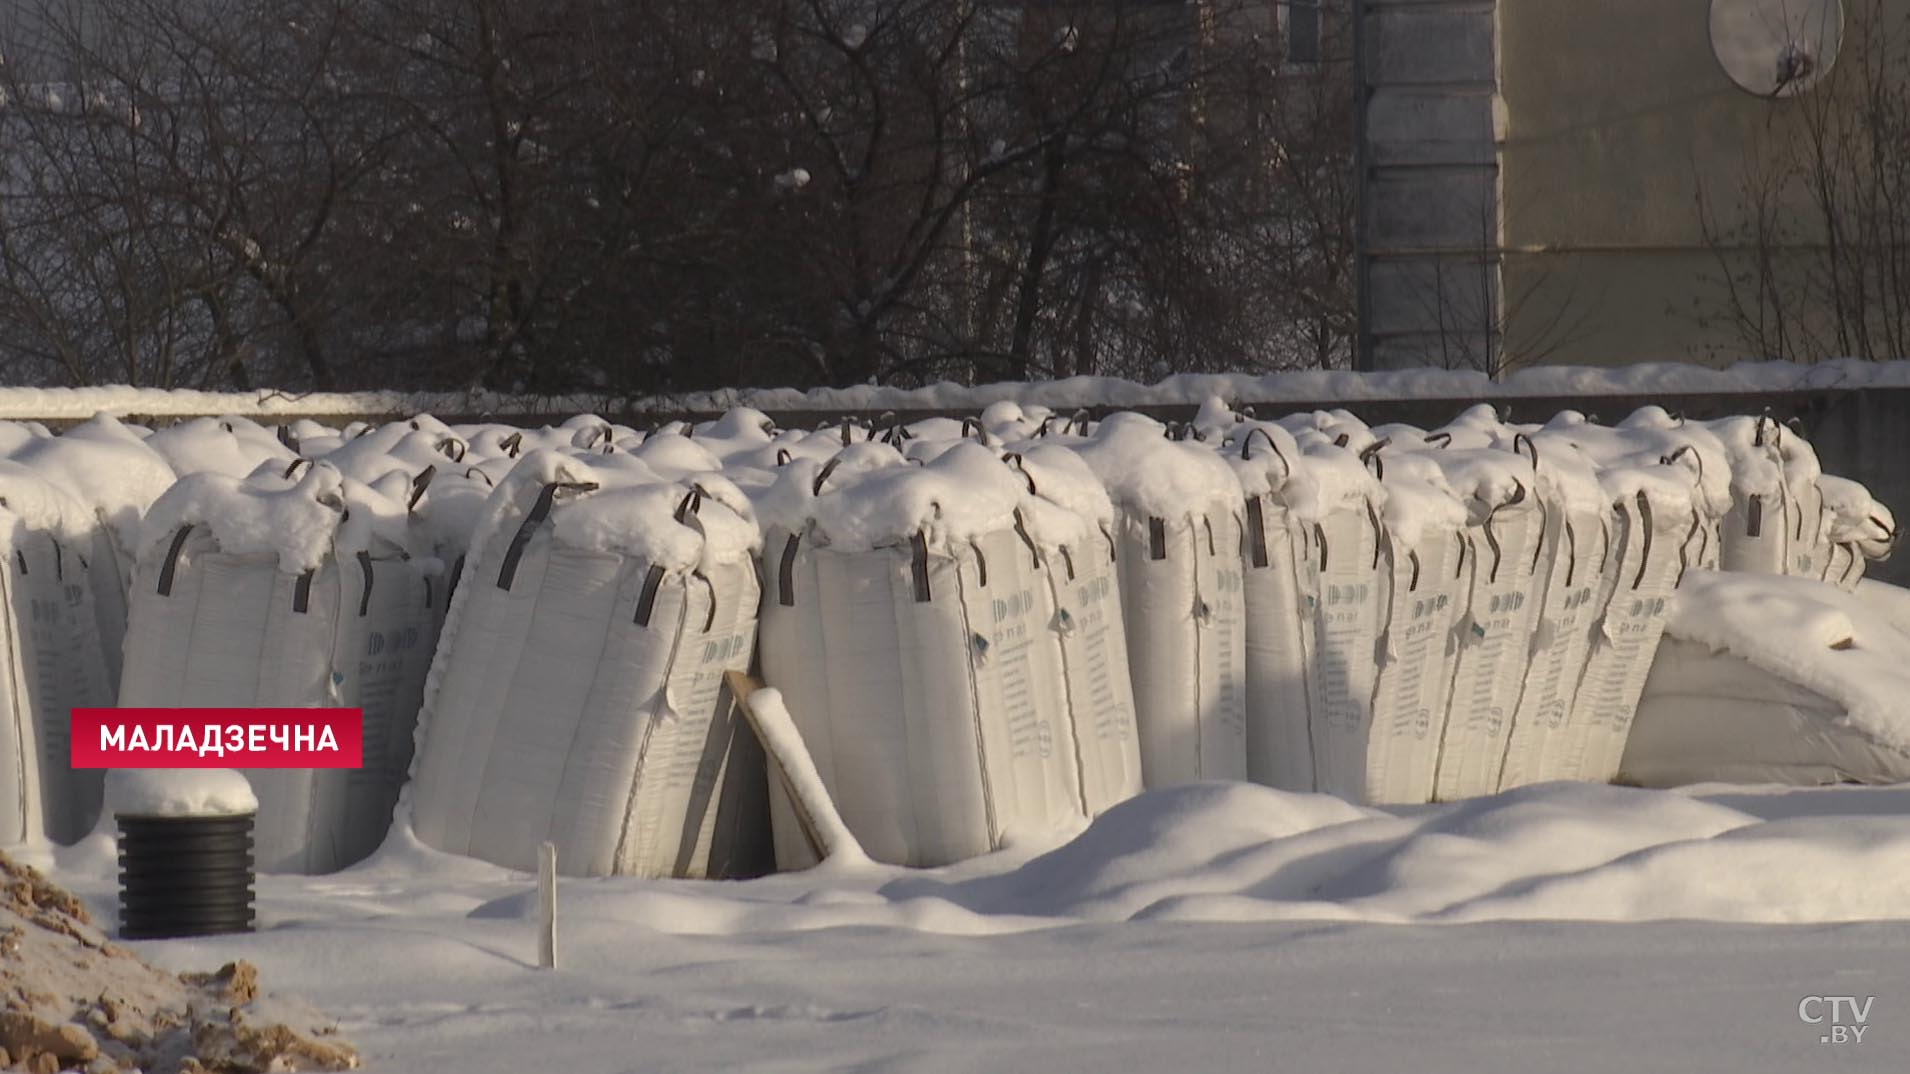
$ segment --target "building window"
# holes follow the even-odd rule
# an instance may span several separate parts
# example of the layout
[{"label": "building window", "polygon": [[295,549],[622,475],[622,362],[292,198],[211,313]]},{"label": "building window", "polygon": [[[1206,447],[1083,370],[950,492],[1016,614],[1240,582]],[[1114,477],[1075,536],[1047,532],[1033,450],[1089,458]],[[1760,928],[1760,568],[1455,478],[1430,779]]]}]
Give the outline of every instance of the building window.
[{"label": "building window", "polygon": [[1285,57],[1288,64],[1318,64],[1321,59],[1321,19],[1320,0],[1287,0],[1281,6],[1284,16]]}]

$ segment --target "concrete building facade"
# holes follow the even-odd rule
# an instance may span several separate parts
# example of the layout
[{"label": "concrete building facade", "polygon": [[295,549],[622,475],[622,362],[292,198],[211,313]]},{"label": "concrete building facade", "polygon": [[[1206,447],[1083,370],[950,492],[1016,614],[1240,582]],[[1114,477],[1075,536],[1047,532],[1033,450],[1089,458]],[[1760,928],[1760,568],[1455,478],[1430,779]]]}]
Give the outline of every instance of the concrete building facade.
[{"label": "concrete building facade", "polygon": [[1360,25],[1362,63],[1362,361],[1372,369],[1433,365],[1500,371],[1538,362],[1605,364],[1674,360],[1720,363],[1762,357],[1723,313],[1724,279],[1762,257],[1762,279],[1805,281],[1827,242],[1806,190],[1776,189],[1761,210],[1786,225],[1782,248],[1756,247],[1746,238],[1745,180],[1822,126],[1831,100],[1861,92],[1875,65],[1902,55],[1877,43],[1910,17],[1910,0],[1818,0],[1839,11],[1844,32],[1835,57],[1801,57],[1814,80],[1759,93],[1738,83],[1720,60],[1712,0],[1601,0],[1578,3],[1498,0],[1363,0]]}]

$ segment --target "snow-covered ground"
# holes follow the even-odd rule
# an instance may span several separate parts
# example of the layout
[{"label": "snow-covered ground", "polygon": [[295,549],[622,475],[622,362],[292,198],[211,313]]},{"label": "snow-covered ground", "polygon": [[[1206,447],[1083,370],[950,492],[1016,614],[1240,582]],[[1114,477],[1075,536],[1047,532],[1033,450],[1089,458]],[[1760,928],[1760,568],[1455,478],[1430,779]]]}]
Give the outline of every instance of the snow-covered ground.
[{"label": "snow-covered ground", "polygon": [[[334,1015],[376,1071],[900,1070],[1769,1071],[1819,1068],[1901,1070],[1910,1062],[1910,788],[1644,790],[1554,783],[1457,804],[1382,811],[1242,784],[1202,784],[1154,792],[1117,808],[1061,848],[1022,847],[934,872],[855,864],[743,883],[567,879],[560,889],[559,970],[536,970],[530,877],[425,849],[400,832],[372,862],[330,877],[264,877],[257,935],[138,944],[139,952],[169,968],[208,967],[236,957],[257,961],[269,988],[299,993]],[[54,876],[111,914],[111,846],[99,838],[59,853]],[[1872,997],[1860,1042],[1830,1044],[1832,1004],[1808,997]]]}]

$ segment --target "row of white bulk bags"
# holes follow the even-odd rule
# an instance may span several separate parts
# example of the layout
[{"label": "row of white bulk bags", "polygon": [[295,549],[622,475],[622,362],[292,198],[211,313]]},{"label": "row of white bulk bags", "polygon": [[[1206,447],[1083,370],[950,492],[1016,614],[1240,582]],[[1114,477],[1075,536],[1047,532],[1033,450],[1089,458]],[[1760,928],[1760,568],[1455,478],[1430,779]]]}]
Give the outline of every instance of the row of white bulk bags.
[{"label": "row of white bulk bags", "polygon": [[72,708],[111,706],[114,697],[98,632],[87,562],[98,522],[85,506],[20,464],[0,461],[0,631],[5,633],[0,649],[0,837],[0,845],[50,839],[70,843],[89,831],[100,809],[101,773],[72,769],[70,752],[70,713]]},{"label": "row of white bulk bags", "polygon": [[255,858],[263,871],[318,873],[335,870],[365,857],[382,842],[389,825],[434,644],[433,561],[412,558],[406,504],[410,484],[400,475],[380,489],[350,481],[329,465],[299,461],[288,475],[268,461],[265,470],[243,481],[212,471],[188,475],[151,506],[135,571],[119,703],[129,707],[362,707],[365,761],[360,769],[243,769],[260,803],[254,834]]},{"label": "row of white bulk bags", "polygon": [[417,837],[433,847],[519,869],[533,869],[542,842],[557,844],[559,868],[568,875],[704,876],[722,872],[739,837],[738,787],[764,781],[762,770],[741,771],[735,719],[722,676],[751,665],[760,592],[753,556],[759,537],[746,500],[723,478],[710,474],[693,486],[663,479],[637,462],[608,468],[543,449],[524,456],[492,495],[464,566],[427,686],[407,803]]},{"label": "row of white bulk bags", "polygon": [[[844,820],[872,858],[897,864],[940,865],[990,852],[1022,832],[1039,837],[1072,830],[1085,820],[1083,737],[1090,757],[1107,748],[1098,728],[1078,737],[1072,692],[1086,668],[1072,668],[1061,643],[1064,609],[1082,638],[1108,636],[1108,595],[1092,585],[1096,607],[1058,607],[1053,573],[1073,560],[1077,584],[1092,578],[1093,544],[1081,516],[1041,503],[1024,478],[981,444],[957,442],[923,465],[911,464],[887,444],[856,443],[825,465],[803,457],[788,463],[758,501],[764,519],[766,594],[761,633],[763,675],[782,694]],[[799,869],[813,860],[785,796],[772,786],[771,801],[778,866]],[[1122,701],[1119,677],[1102,674],[1100,688]],[[1070,553],[1043,555],[1038,529],[1052,548]],[[1085,711],[1096,687],[1089,683],[1079,700]],[[1117,651],[1099,655],[1112,671]]]},{"label": "row of white bulk bags", "polygon": [[[1562,413],[1541,429],[1527,430],[1526,439],[1542,470],[1550,458],[1555,472],[1540,483],[1567,497],[1565,543],[1553,543],[1553,561],[1548,580],[1533,642],[1549,646],[1533,653],[1534,675],[1530,675],[1519,708],[1535,717],[1530,722],[1515,716],[1497,786],[1504,788],[1556,777],[1606,782],[1613,776],[1662,630],[1671,594],[1687,570],[1711,566],[1719,554],[1719,522],[1730,509],[1730,471],[1724,447],[1711,431],[1648,406],[1613,428],[1598,426],[1571,412]],[[1580,563],[1590,565],[1589,550],[1577,548],[1579,535],[1593,536],[1593,516],[1580,462],[1592,468],[1603,501],[1596,590],[1589,594],[1590,636],[1581,663],[1574,629],[1587,618],[1586,586],[1578,584]],[[1573,629],[1562,652],[1556,648],[1559,631]]]},{"label": "row of white bulk bags", "polygon": [[1162,424],[1142,415],[1124,412],[1105,419],[1091,437],[1072,445],[1104,484],[1120,516],[1113,528],[1130,669],[1140,733],[1142,766],[1147,787],[1158,787],[1198,780],[1246,778],[1247,766],[1246,715],[1246,621],[1241,554],[1244,528],[1242,488],[1225,462],[1204,446],[1166,440]]},{"label": "row of white bulk bags", "polygon": [[1852,594],[1799,577],[1698,572],[1688,578],[1646,684],[1619,769],[1622,780],[1655,788],[1707,782],[1804,784],[1897,783],[1910,778],[1910,721],[1905,721],[1902,698],[1910,689],[1910,592],[1869,581]]}]

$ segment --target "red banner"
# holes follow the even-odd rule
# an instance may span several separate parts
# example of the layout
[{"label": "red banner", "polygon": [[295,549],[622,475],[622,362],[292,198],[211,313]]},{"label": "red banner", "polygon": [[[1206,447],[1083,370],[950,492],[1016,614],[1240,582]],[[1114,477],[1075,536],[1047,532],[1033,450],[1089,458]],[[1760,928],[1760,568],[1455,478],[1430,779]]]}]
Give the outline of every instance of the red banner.
[{"label": "red banner", "polygon": [[363,763],[363,712],[355,708],[80,708],[72,710],[70,748],[73,768],[360,768]]}]

